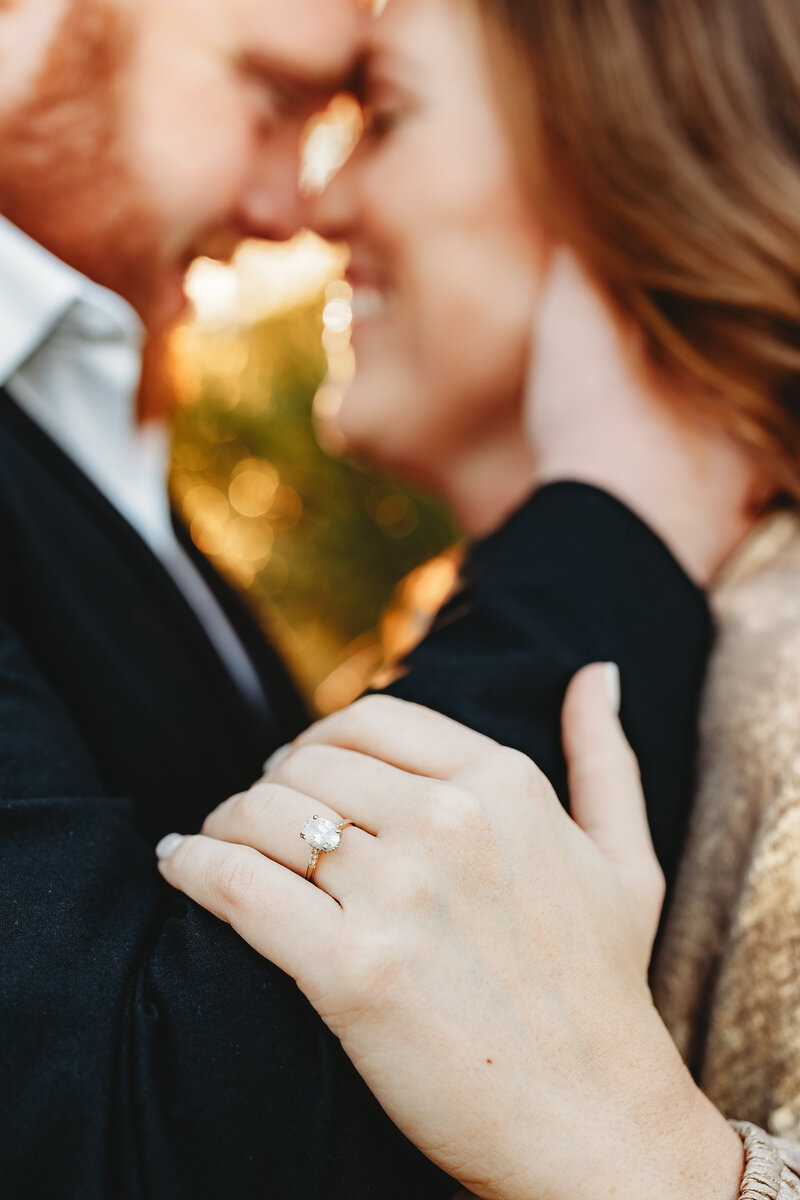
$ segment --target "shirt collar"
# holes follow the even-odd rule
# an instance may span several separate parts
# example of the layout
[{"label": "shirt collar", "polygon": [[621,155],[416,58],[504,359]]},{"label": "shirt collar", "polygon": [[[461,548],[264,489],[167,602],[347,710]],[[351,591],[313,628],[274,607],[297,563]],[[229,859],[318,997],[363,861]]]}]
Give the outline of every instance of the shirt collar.
[{"label": "shirt collar", "polygon": [[136,313],[128,303],[111,291],[98,285],[63,262],[0,215],[0,385],[7,383],[20,367],[34,355],[66,318],[78,323],[80,334],[89,340],[121,339],[140,350],[143,342],[143,329]]}]

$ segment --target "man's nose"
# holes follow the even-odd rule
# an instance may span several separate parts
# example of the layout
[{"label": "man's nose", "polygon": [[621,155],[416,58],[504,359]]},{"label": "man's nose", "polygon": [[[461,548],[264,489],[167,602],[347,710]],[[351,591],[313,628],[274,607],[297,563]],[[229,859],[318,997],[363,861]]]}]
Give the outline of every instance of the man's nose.
[{"label": "man's nose", "polygon": [[247,236],[274,241],[286,241],[305,226],[305,208],[299,185],[300,156],[297,146],[280,148],[274,147],[269,155],[265,152],[250,177],[241,202],[240,222]]}]

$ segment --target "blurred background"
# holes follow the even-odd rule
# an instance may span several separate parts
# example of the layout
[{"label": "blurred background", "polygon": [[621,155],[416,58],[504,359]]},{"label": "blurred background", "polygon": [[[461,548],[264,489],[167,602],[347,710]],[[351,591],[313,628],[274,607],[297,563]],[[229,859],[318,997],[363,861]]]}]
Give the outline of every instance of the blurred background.
[{"label": "blurred background", "polygon": [[246,597],[266,631],[284,655],[302,691],[319,714],[350,702],[371,682],[386,678],[392,664],[417,641],[453,585],[457,570],[459,533],[446,513],[427,498],[346,460],[330,427],[340,394],[356,367],[349,341],[349,289],[341,279],[346,253],[308,234],[283,245],[245,243],[229,265],[199,259],[188,276],[191,311],[185,323],[171,333],[168,346],[169,377],[177,407],[171,481],[173,499],[190,527],[193,540]]}]

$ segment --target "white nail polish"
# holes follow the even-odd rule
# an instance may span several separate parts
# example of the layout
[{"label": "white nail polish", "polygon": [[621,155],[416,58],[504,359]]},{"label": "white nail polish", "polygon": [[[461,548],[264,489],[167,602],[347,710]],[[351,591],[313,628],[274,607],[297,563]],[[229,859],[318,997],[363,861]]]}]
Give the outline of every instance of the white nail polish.
[{"label": "white nail polish", "polygon": [[290,743],[277,749],[265,762],[263,766],[263,770],[264,774],[269,774],[277,769],[289,754],[292,749],[292,744]]},{"label": "white nail polish", "polygon": [[619,714],[621,705],[621,678],[619,666],[615,663],[607,661],[604,665],[604,674],[605,684],[609,702],[615,714]]},{"label": "white nail polish", "polygon": [[178,833],[170,833],[161,839],[156,847],[156,855],[161,860],[168,859],[180,843],[184,840],[184,836]]}]

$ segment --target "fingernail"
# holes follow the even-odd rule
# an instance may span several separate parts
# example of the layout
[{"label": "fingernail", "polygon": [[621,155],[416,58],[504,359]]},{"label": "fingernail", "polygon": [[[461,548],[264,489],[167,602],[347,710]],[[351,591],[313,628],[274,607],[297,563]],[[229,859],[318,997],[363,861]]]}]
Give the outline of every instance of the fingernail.
[{"label": "fingernail", "polygon": [[184,840],[184,836],[178,833],[170,833],[161,839],[156,846],[156,855],[161,860],[168,859],[180,843]]},{"label": "fingernail", "polygon": [[289,754],[293,745],[289,743],[277,749],[265,762],[263,766],[264,775],[276,770]]},{"label": "fingernail", "polygon": [[613,662],[606,662],[604,665],[604,676],[606,691],[610,705],[615,714],[619,714],[621,705],[621,678],[619,666]]}]

